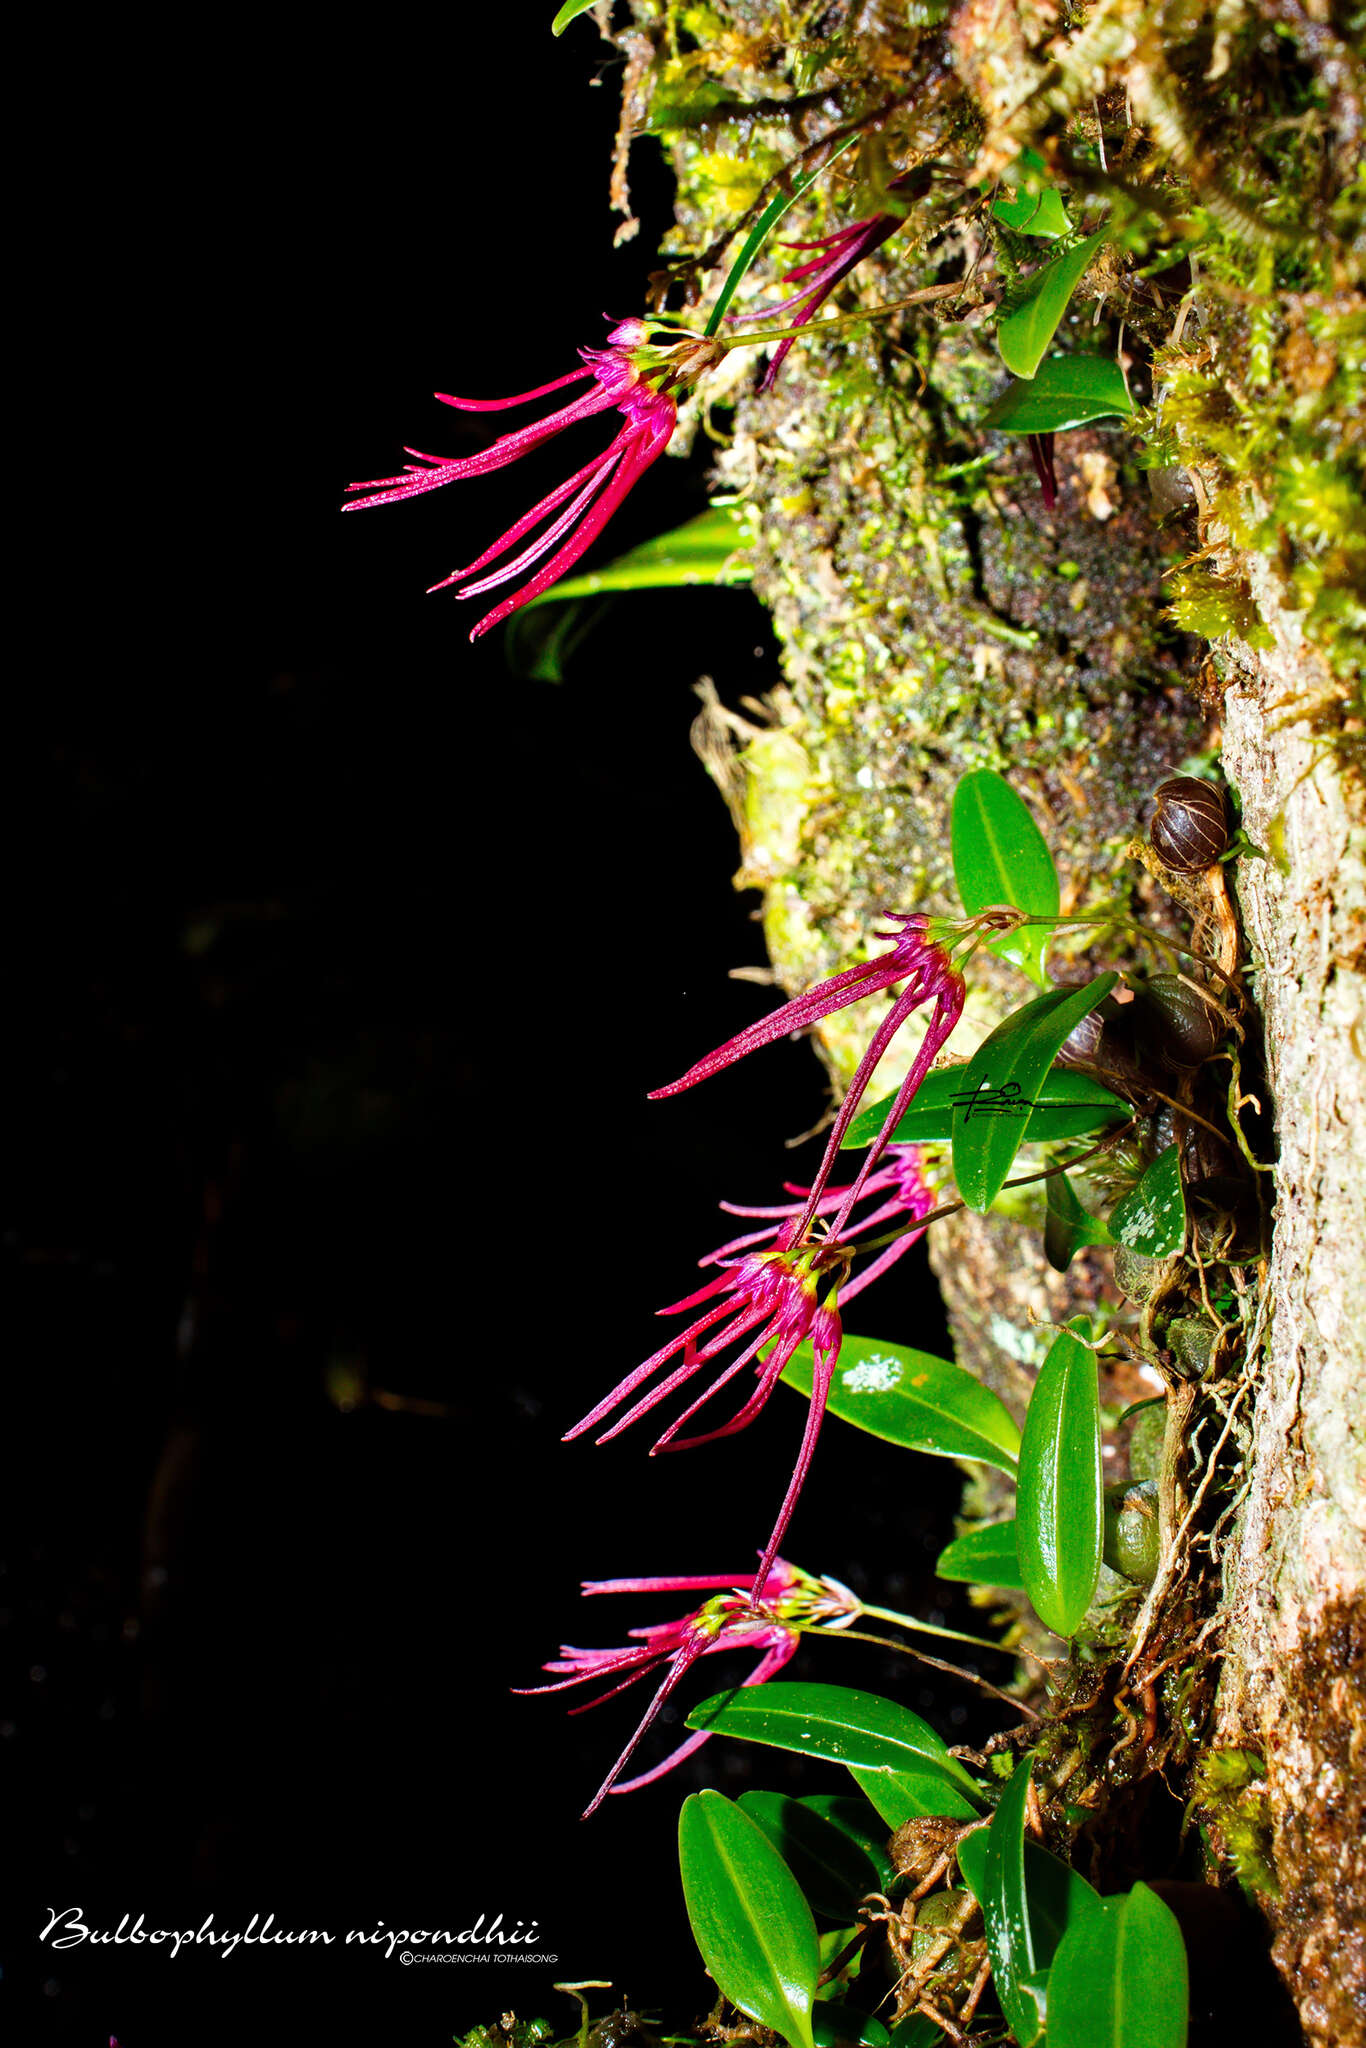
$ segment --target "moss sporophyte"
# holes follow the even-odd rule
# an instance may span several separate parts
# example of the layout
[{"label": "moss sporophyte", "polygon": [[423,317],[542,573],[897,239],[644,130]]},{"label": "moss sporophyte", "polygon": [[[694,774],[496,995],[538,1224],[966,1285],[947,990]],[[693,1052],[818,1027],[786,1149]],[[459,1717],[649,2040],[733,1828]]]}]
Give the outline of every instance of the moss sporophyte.
[{"label": "moss sporophyte", "polygon": [[617,1649],[582,1649],[567,1645],[543,1669],[560,1675],[552,1685],[518,1689],[528,1694],[560,1691],[600,1679],[612,1681],[604,1692],[570,1711],[582,1712],[613,1697],[662,1664],[666,1669],[644,1717],[586,1810],[590,1815],[609,1792],[626,1793],[656,1781],[709,1740],[707,1732],[694,1733],[656,1765],[622,1783],[620,1775],[663,1705],[697,1659],[718,1651],[753,1649],[761,1654],[743,1684],[756,1685],[773,1677],[792,1658],[805,1628],[836,1629],[849,1625],[863,1611],[855,1596],[837,1581],[816,1578],[777,1557],[769,1568],[750,1577],[726,1575],[642,1577],[583,1583],[584,1597],[607,1593],[710,1592],[713,1597],[677,1620],[630,1630],[632,1645]]}]

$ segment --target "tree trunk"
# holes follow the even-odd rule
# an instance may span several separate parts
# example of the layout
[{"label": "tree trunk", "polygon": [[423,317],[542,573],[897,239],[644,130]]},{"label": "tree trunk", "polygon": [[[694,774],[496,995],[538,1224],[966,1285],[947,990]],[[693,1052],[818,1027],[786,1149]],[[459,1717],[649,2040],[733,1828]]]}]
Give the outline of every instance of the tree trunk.
[{"label": "tree trunk", "polygon": [[[1171,1405],[1187,1445],[1158,1588],[1141,1617],[1130,1663],[1152,1699],[1163,1664],[1142,1648],[1179,1594],[1193,1607],[1182,1656],[1223,1654],[1218,1697],[1184,1766],[1245,1752],[1266,1777],[1205,1810],[1211,1849],[1238,1870],[1274,1931],[1274,1955],[1316,2048],[1366,2040],[1366,1469],[1366,1228],[1360,1172],[1366,1123],[1366,851],[1355,674],[1363,623],[1361,225],[1344,200],[1360,137],[1360,70],[1320,5],[1099,5],[1068,35],[1064,8],[997,0],[919,6],[833,5],[797,36],[777,0],[729,0],[678,11],[636,0],[630,91],[674,137],[679,249],[700,252],[794,151],[862,119],[865,133],[793,216],[804,239],[887,205],[886,180],[914,162],[938,166],[920,211],[843,287],[842,310],[957,280],[961,291],[793,350],[771,394],[742,389],[717,472],[754,509],[754,580],[781,640],[786,682],[744,716],[709,697],[698,740],[741,830],[740,887],[759,887],[775,980],[791,992],[863,955],[885,910],[954,911],[946,820],[955,780],[979,765],[1006,772],[1049,831],[1070,908],[1128,895],[1132,913],[1186,935],[1181,908],[1125,854],[1156,783],[1216,747],[1253,847],[1233,869],[1244,944],[1243,1087],[1265,1093],[1276,1131],[1265,1256],[1249,1265],[1242,1347],[1231,1370]],[[1029,144],[1073,199],[1137,220],[1125,268],[1106,251],[1071,304],[1058,340],[1086,350],[1101,320],[1148,412],[1057,437],[1058,505],[1047,510],[1023,439],[985,435],[977,423],[1004,380],[989,320],[1022,253],[986,216],[992,184]],[[1108,1254],[1085,1254],[1062,1276],[1044,1261],[1037,1198],[999,1214],[957,1217],[931,1235],[961,1359],[1022,1412],[1047,1335],[1037,1327],[1114,1296]],[[1017,976],[993,965],[979,982],[953,1050],[965,1054],[1023,993]],[[819,1045],[837,1085],[846,1083],[880,1006],[872,1002],[828,1020]],[[1130,959],[1076,939],[1054,947],[1052,972],[1077,977]],[[1103,1393],[1121,1406],[1149,1387],[1123,1362]],[[1199,1519],[1211,1481],[1228,1509],[1212,1527]],[[769,250],[757,273],[772,287],[785,262]],[[889,1091],[914,1045],[883,1071]]]}]

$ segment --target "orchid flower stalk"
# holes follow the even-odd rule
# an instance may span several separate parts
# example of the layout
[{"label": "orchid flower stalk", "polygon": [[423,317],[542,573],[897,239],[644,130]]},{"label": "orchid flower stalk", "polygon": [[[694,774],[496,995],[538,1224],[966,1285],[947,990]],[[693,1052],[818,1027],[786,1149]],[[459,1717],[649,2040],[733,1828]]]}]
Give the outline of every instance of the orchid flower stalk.
[{"label": "orchid flower stalk", "polygon": [[604,1692],[570,1711],[578,1713],[605,1702],[663,1664],[664,1674],[642,1720],[585,1812],[587,1819],[609,1792],[626,1793],[656,1781],[700,1748],[710,1738],[705,1730],[691,1735],[660,1762],[622,1783],[622,1772],[667,1699],[699,1657],[732,1648],[757,1650],[759,1658],[743,1685],[759,1684],[775,1675],[791,1659],[806,1628],[844,1628],[863,1611],[855,1596],[836,1580],[815,1577],[777,1557],[750,1578],[719,1575],[631,1578],[584,1583],[584,1597],[608,1593],[710,1592],[715,1596],[677,1620],[630,1630],[631,1646],[598,1650],[562,1646],[559,1657],[542,1667],[558,1676],[553,1684],[519,1689],[527,1695],[560,1691],[601,1679],[612,1681]]}]

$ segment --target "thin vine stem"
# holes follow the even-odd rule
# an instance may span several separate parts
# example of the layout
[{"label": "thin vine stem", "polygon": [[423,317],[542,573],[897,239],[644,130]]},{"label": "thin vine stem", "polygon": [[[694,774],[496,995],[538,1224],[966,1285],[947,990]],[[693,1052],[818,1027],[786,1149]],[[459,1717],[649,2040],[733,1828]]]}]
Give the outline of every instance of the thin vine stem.
[{"label": "thin vine stem", "polygon": [[[1087,1160],[1108,1150],[1137,1127],[1138,1118],[1134,1117],[1092,1147],[1058,1164],[1028,1175],[1017,1177],[1004,1183],[1005,1188],[1026,1186],[1066,1173]],[[858,1244],[853,1249],[859,1254],[884,1249],[912,1231],[921,1232],[933,1223],[964,1209],[969,1205],[961,1198],[936,1208],[927,1214],[881,1236]]]},{"label": "thin vine stem", "polygon": [[[973,1685],[1016,1710],[1021,1715],[1037,1722],[1041,1717],[1033,1708],[975,1673],[898,1641],[851,1628],[838,1631],[843,1639],[860,1641],[905,1655],[944,1674]],[[797,1633],[829,1634],[817,1626],[797,1625]],[[1001,1645],[991,1646],[1000,1654],[1011,1656],[1018,1653]],[[1022,1649],[1021,1654],[1035,1655]]]}]

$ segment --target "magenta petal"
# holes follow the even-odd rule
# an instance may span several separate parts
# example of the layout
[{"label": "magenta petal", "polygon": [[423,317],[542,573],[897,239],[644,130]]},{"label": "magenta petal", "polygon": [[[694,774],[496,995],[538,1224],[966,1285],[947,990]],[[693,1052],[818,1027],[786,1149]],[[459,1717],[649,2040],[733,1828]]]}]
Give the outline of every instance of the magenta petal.
[{"label": "magenta petal", "polygon": [[587,367],[578,369],[539,387],[517,395],[496,399],[474,400],[443,393],[433,394],[440,402],[462,411],[479,412],[512,408],[543,396],[594,375],[592,368]]},{"label": "magenta petal", "polygon": [[[658,1764],[628,1781],[611,1786],[614,1795],[637,1790],[661,1778],[710,1739],[710,1731],[702,1730],[691,1735]],[[765,1682],[783,1668],[795,1653],[799,1640],[794,1633],[784,1644],[768,1650],[752,1672],[740,1682],[744,1687]]]},{"label": "magenta petal", "polygon": [[579,527],[545,566],[519,591],[480,620],[470,634],[471,641],[478,638],[516,610],[524,606],[559,579],[571,565],[579,559],[645,471],[662,453],[673,433],[673,407],[668,421],[660,421],[639,437],[632,448],[626,451],[617,474]]},{"label": "magenta petal", "polygon": [[509,581],[543,557],[577,524],[600,491],[608,485],[613,467],[623,458],[614,442],[600,463],[595,466],[595,474],[560,515],[545,531],[510,561],[492,573],[466,585],[458,593],[461,598],[470,598]]},{"label": "magenta petal", "polygon": [[805,992],[745,1029],[696,1064],[677,1080],[648,1093],[651,1100],[668,1098],[696,1084],[757,1049],[823,1019],[826,1015],[886,986],[891,981],[905,978],[908,970],[889,955],[851,968]]},{"label": "magenta petal", "polygon": [[587,480],[597,477],[614,462],[613,444],[543,498],[470,564],[454,571],[440,584],[430,587],[434,590],[461,581],[482,569],[519,540],[542,518],[573,495]]},{"label": "magenta petal", "polygon": [[772,1565],[786,1532],[809,1470],[823,1421],[833,1371],[838,1355],[839,1341],[837,1336],[833,1348],[824,1350],[818,1342],[814,1347],[815,1367],[807,1421],[793,1474],[776,1523],[761,1561],[760,1573],[765,1576]]},{"label": "magenta petal", "polygon": [[757,1575],[697,1575],[618,1579],[583,1583],[580,1590],[584,1596],[605,1593],[665,1592],[682,1591],[723,1590],[752,1591]]},{"label": "magenta petal", "polygon": [[673,1660],[638,1727],[585,1811],[583,1818],[590,1817],[618,1779],[628,1761],[669,1695],[675,1688],[702,1650],[702,1642],[695,1640],[682,1647]]}]

